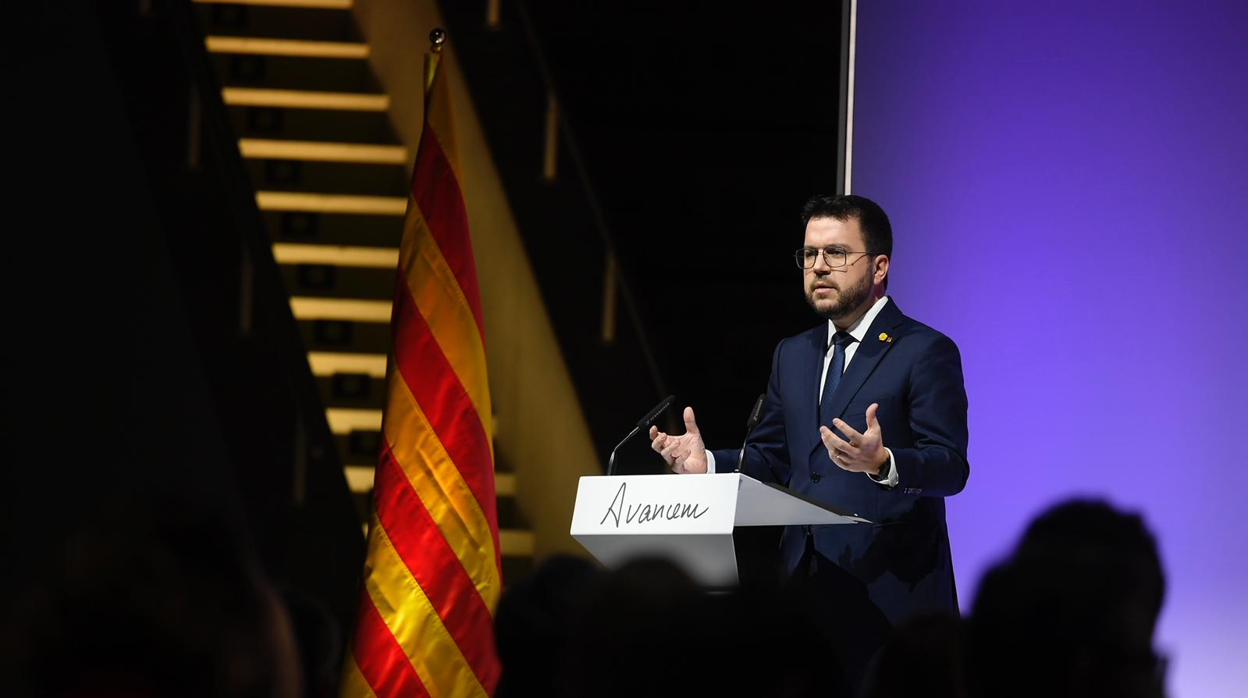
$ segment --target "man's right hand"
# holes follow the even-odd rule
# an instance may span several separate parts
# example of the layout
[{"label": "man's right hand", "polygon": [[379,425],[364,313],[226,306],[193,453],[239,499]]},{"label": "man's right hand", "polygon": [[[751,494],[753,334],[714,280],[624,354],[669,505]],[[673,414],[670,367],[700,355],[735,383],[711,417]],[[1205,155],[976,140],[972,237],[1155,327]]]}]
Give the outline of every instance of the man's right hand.
[{"label": "man's right hand", "polygon": [[686,407],[683,414],[686,433],[680,436],[673,436],[660,431],[654,426],[650,427],[649,435],[652,449],[660,454],[666,463],[675,473],[705,473],[708,467],[705,447],[691,407]]}]

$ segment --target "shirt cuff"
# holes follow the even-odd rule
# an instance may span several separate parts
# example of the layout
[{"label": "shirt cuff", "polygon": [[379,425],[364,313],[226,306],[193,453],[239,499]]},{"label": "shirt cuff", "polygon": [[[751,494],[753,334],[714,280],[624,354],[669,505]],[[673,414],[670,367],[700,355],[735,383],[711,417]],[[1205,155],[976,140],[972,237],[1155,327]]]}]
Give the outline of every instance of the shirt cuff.
[{"label": "shirt cuff", "polygon": [[[899,482],[899,476],[894,457],[890,449],[885,448],[888,455],[889,469],[889,474],[887,478],[883,479],[879,479],[873,475],[867,473],[867,476],[875,483],[885,487],[891,488],[896,486]],[[708,471],[710,470],[708,464]]]},{"label": "shirt cuff", "polygon": [[711,474],[716,473],[716,462],[714,456],[710,450],[705,450],[707,461],[707,468],[706,473]]}]

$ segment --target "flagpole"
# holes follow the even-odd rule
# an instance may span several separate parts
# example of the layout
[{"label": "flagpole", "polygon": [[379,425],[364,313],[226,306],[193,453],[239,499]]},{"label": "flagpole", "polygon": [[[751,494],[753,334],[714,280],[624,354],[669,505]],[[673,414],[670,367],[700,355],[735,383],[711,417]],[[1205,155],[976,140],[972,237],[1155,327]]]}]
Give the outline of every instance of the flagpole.
[{"label": "flagpole", "polygon": [[432,85],[441,56],[441,50],[447,39],[447,34],[441,27],[433,29],[429,34],[430,48],[430,53],[427,57],[425,63],[425,81],[424,85],[426,98]]},{"label": "flagpole", "polygon": [[391,327],[391,361],[372,505],[372,520],[355,632],[344,666],[340,698],[400,698],[423,695],[444,697],[487,696],[495,691],[502,671],[494,644],[492,616],[502,589],[488,386],[478,284],[460,183],[449,88],[439,62],[447,33],[439,28],[429,33],[431,49],[425,56],[424,122],[413,165],[412,185],[401,240]]}]

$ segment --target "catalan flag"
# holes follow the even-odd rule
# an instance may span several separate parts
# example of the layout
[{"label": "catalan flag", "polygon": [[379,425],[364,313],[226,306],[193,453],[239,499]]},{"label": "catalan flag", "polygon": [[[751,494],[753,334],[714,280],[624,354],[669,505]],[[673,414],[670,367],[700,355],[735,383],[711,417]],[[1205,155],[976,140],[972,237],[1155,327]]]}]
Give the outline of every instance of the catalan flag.
[{"label": "catalan flag", "polygon": [[479,291],[467,223],[446,79],[437,45],[425,62],[425,114],[403,232],[391,323],[392,334],[382,446],[376,468],[374,502],[356,626],[344,667],[340,697],[374,696],[381,698],[486,696],[492,693],[501,673],[493,642],[492,616],[502,587],[491,439],[491,406],[487,383]]}]

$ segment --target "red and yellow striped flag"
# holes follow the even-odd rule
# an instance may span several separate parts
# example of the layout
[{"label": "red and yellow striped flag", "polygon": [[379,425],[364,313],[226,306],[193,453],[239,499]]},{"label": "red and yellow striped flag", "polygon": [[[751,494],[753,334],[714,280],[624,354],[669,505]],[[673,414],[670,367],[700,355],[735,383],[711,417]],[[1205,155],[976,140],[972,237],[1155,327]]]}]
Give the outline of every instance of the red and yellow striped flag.
[{"label": "red and yellow striped flag", "polygon": [[502,589],[491,436],[491,406],[487,383],[479,293],[465,210],[446,78],[436,51],[426,58],[425,120],[416,159],[401,248],[392,319],[392,340],[382,445],[376,468],[374,503],[356,627],[346,660],[340,691],[341,698],[430,696],[434,698],[491,695],[501,672],[493,643],[492,614]]}]

